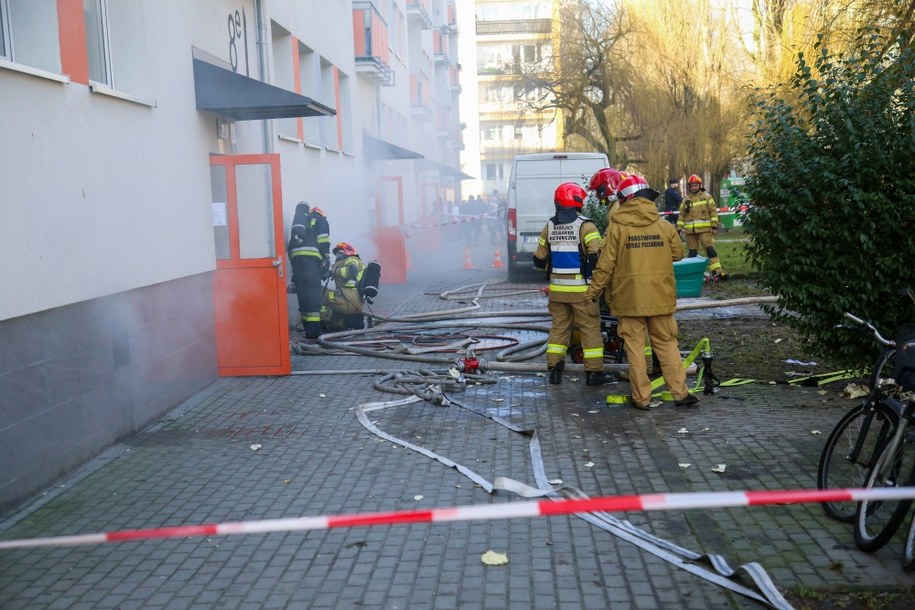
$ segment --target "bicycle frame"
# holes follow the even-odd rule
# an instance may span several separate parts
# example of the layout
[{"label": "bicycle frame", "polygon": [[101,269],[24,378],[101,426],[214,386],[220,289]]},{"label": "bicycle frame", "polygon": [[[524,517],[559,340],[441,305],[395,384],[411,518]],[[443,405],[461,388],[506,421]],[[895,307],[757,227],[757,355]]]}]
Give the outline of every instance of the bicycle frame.
[{"label": "bicycle frame", "polygon": [[[854,445],[851,450],[846,456],[847,461],[866,467],[870,465],[870,461],[876,457],[882,449],[890,435],[889,424],[884,421],[877,437],[877,441],[874,445],[874,453],[866,460],[860,460],[861,454],[868,437],[869,430],[873,420],[873,414],[875,410],[876,401],[870,401],[870,414],[864,418],[862,426]],[[903,405],[898,400],[890,396],[886,396],[879,399],[881,401],[892,409],[898,414],[902,415]]]}]

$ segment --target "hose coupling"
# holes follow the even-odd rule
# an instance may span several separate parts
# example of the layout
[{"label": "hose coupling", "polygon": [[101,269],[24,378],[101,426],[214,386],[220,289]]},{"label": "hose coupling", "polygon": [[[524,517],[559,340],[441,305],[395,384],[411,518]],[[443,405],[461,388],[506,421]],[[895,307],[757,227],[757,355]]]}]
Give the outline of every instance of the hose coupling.
[{"label": "hose coupling", "polygon": [[479,372],[481,365],[481,360],[472,356],[461,358],[456,361],[456,365],[461,372],[466,373],[470,373]]}]

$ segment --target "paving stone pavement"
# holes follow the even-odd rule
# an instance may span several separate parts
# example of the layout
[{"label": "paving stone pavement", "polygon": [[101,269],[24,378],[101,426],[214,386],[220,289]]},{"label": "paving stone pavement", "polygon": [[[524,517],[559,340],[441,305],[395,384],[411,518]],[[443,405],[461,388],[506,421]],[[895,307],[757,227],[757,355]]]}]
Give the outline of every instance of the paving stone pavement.
[{"label": "paving stone pavement", "polygon": [[[176,539],[0,552],[0,608],[6,609],[399,608],[762,608],[761,604],[704,581],[573,515],[547,518],[444,523]],[[373,389],[374,374],[318,374],[346,370],[417,370],[417,363],[347,355],[294,355],[295,374],[289,377],[221,379],[149,427],[114,446],[51,489],[2,518],[0,536],[10,538],[65,535],[165,526],[494,503],[518,499],[505,491],[490,495],[453,469],[372,435],[355,420],[356,405],[399,398]],[[605,405],[606,392],[626,393],[626,384],[591,389],[573,372],[557,387],[534,373],[504,373],[493,384],[473,385],[451,395],[466,408],[419,402],[371,413],[372,420],[384,431],[433,450],[491,479],[500,474],[534,485],[528,439],[478,414],[496,415],[539,434],[546,473],[593,496],[655,492],[797,489],[814,487],[817,456],[832,424],[853,404],[831,391],[759,384],[723,389],[694,409],[678,410],[669,403],[645,413]],[[627,514],[624,518],[650,533],[698,553],[720,553],[732,566],[759,561],[781,590],[857,585],[911,587],[914,578],[901,570],[898,541],[871,556],[855,550],[850,527],[827,519],[816,504]],[[504,279],[505,269],[480,268],[411,276],[406,286],[384,286],[375,307],[376,313],[402,315],[468,306],[471,300],[443,301],[436,293],[467,285]],[[487,311],[544,308],[545,300],[535,282],[495,286],[479,304]],[[489,549],[508,555],[506,566],[485,566],[480,558]],[[710,471],[720,463],[728,465],[724,474]],[[481,262],[490,254],[480,249],[474,252]]]}]

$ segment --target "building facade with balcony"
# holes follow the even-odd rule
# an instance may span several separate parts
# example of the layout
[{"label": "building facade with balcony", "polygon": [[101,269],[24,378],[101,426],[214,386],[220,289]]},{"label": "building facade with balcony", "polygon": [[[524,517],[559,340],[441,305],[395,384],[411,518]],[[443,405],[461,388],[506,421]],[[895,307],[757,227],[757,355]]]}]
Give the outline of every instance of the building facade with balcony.
[{"label": "building facade with balcony", "polygon": [[[403,256],[412,245],[402,227],[428,214],[435,198],[460,196],[457,41],[453,34],[454,0],[360,0],[321,3],[292,0],[213,0],[204,3],[175,0],[0,0],[0,88],[4,95],[0,145],[0,251],[5,285],[0,297],[0,507],[10,507],[212,383],[219,375],[280,375],[289,373],[289,331],[298,318],[295,299],[286,293],[289,270],[284,248],[296,204],[302,200],[326,210],[333,240],[352,242],[366,258],[382,257],[384,281],[404,281]],[[402,249],[388,260],[391,242]],[[425,87],[413,91],[413,74]]]},{"label": "building facade with balcony", "polygon": [[[557,150],[562,144],[555,111],[533,112],[523,104],[525,93],[521,85],[521,75],[527,66],[551,59],[557,26],[558,0],[476,0],[474,14],[477,127],[473,134],[476,139],[471,148],[478,151],[478,180],[470,184],[480,193],[506,192],[513,158],[519,154]],[[474,175],[473,159],[468,156],[465,160],[465,170]]]}]

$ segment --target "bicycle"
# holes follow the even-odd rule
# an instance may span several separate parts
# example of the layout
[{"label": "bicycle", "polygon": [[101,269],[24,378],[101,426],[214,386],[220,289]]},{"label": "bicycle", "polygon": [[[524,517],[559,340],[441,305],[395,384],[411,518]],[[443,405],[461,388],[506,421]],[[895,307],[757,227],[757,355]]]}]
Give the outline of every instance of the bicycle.
[{"label": "bicycle", "polygon": [[[864,484],[864,488],[883,487],[915,486],[915,412],[915,342],[912,335],[913,327],[904,328],[896,337],[897,355],[893,370],[893,391],[881,401],[889,403],[893,409],[901,408],[898,425],[893,435],[885,445],[870,470]],[[865,500],[860,503],[855,516],[855,543],[862,551],[873,552],[885,545],[898,530],[912,504],[912,500]]]},{"label": "bicycle", "polygon": [[[890,374],[895,362],[896,345],[894,341],[884,338],[873,325],[846,311],[845,317],[856,324],[856,328],[868,331],[882,348],[877,355],[868,380],[869,394],[861,402],[842,417],[827,438],[819,460],[817,472],[817,489],[848,488],[862,487],[874,460],[897,429],[900,409],[897,403],[884,401],[892,387]],[[827,515],[837,520],[850,523],[854,521],[858,506],[856,502],[824,502],[820,504]]]}]

